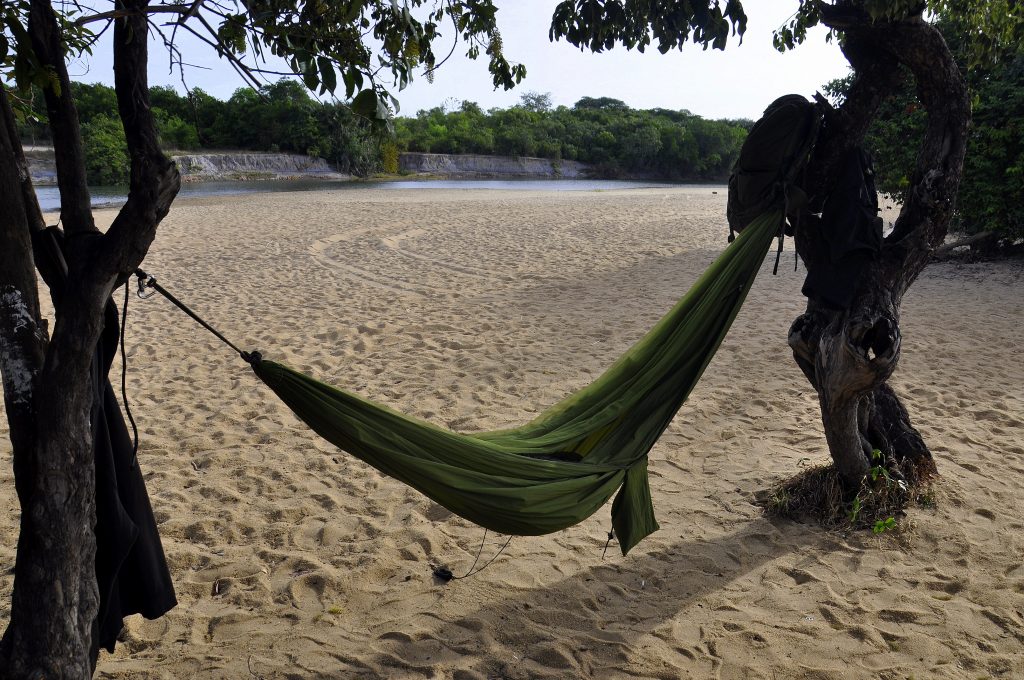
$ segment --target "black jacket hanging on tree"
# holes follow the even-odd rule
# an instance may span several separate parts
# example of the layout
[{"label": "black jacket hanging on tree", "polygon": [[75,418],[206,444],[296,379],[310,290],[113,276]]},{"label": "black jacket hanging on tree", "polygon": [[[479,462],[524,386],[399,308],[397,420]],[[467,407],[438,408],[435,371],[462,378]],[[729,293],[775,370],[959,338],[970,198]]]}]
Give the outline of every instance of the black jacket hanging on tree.
[{"label": "black jacket hanging on tree", "polygon": [[133,459],[133,445],[113,389],[107,376],[117,349],[119,333],[118,310],[113,301],[108,301],[104,317],[105,323],[93,362],[94,399],[92,413],[96,475],[97,539],[96,573],[100,591],[100,607],[97,619],[98,635],[93,644],[112,652],[126,616],[138,613],[149,619],[158,618],[176,605],[176,598],[140,467]]},{"label": "black jacket hanging on tree", "polygon": [[[176,605],[176,597],[140,468],[133,459],[134,447],[108,376],[118,346],[119,332],[118,309],[112,300],[108,300],[104,313],[104,325],[92,363],[93,404],[91,412],[96,476],[96,574],[100,597],[99,610],[93,636],[93,655],[102,647],[113,653],[125,616],[138,613],[149,619],[158,618]],[[67,272],[61,251],[61,233],[54,227],[36,235],[34,245],[35,257],[49,257],[53,266],[46,268],[52,272]],[[47,281],[56,306],[64,282]]]}]

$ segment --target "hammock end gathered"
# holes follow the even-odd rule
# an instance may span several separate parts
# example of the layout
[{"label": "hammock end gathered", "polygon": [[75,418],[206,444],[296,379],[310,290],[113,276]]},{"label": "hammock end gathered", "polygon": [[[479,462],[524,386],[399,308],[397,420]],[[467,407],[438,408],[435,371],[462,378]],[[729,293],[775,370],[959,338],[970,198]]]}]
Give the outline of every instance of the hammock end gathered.
[{"label": "hammock end gathered", "polygon": [[263,359],[262,354],[258,351],[248,352],[239,352],[240,357],[245,361],[254,367],[261,363]]}]

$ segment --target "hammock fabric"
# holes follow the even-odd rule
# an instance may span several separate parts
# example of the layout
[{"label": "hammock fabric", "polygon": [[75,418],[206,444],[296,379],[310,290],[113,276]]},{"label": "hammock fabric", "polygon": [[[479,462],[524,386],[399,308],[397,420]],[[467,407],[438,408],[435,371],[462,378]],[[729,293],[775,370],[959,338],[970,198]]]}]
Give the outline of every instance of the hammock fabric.
[{"label": "hammock fabric", "polygon": [[591,516],[618,490],[611,510],[613,529],[624,554],[657,528],[647,474],[647,454],[695,386],[739,311],[784,216],[779,208],[761,215],[727,248],[665,317],[596,381],[562,400],[532,421],[518,428],[474,434],[461,434],[440,428],[305,376],[275,362],[252,358],[253,371],[316,433],[385,474],[411,486],[459,516],[496,532],[514,535],[542,535],[565,529]]}]

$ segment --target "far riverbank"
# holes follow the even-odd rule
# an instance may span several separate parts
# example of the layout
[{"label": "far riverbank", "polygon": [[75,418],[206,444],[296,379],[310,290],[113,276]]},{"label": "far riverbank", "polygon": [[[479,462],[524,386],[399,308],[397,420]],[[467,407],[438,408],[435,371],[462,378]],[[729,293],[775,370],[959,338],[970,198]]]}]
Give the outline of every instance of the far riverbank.
[{"label": "far riverbank", "polygon": [[[308,191],[361,191],[373,189],[398,190],[486,190],[562,192],[567,191],[610,191],[615,190],[687,186],[665,183],[622,180],[510,179],[491,179],[487,180],[453,179],[431,176],[412,177],[408,176],[384,176],[366,180],[349,178],[337,180],[308,177],[285,179],[209,181],[184,182],[177,199],[185,199],[248,194],[265,194]],[[93,205],[97,207],[114,207],[123,203],[127,196],[127,188],[118,186],[89,187]],[[60,209],[60,198],[57,186],[36,185],[36,193],[43,212],[54,212]],[[727,188],[722,184],[720,189],[724,194]]]}]

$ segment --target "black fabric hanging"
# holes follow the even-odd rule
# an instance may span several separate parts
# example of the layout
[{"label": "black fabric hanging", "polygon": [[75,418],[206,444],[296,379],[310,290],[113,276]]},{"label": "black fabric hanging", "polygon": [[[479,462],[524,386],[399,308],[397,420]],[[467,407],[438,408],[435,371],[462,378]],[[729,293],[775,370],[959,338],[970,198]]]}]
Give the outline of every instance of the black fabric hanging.
[{"label": "black fabric hanging", "polygon": [[883,221],[878,215],[878,201],[870,155],[860,147],[855,147],[846,154],[837,183],[824,202],[819,224],[822,236],[828,246],[828,265],[817,267],[809,271],[802,289],[803,294],[834,308],[847,309],[853,301],[858,283],[863,273],[878,256],[883,245]]},{"label": "black fabric hanging", "polygon": [[104,317],[105,324],[93,363],[94,398],[92,420],[95,443],[97,522],[96,528],[97,544],[96,570],[101,599],[97,621],[99,634],[93,643],[112,652],[126,616],[138,613],[149,619],[158,618],[175,606],[177,601],[140,467],[133,459],[134,447],[108,375],[117,348],[119,332],[118,310],[112,301],[108,301]]},{"label": "black fabric hanging", "polygon": [[[96,476],[96,573],[100,596],[100,605],[93,637],[93,651],[103,648],[113,653],[125,616],[138,613],[151,620],[160,616],[178,604],[142,474],[133,457],[134,447],[108,376],[118,346],[119,330],[118,310],[113,301],[108,300],[104,313],[104,325],[92,363],[93,404],[91,412]],[[48,257],[54,266],[43,268],[50,272],[67,272],[61,248],[61,232],[54,227],[34,235],[35,258]],[[59,305],[59,296],[65,281],[47,280],[55,305]]]}]

